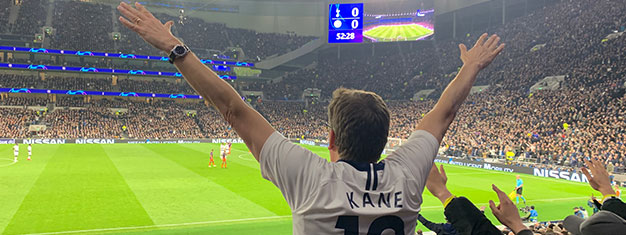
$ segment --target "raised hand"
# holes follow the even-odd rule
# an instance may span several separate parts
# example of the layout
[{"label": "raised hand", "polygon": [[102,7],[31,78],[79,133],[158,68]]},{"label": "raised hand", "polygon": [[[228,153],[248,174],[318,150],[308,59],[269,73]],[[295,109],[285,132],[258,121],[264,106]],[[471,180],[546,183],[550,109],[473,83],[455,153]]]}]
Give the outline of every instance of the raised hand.
[{"label": "raised hand", "polygon": [[496,206],[494,201],[490,200],[489,205],[494,216],[504,225],[510,228],[516,234],[523,230],[527,228],[522,222],[517,208],[506,194],[494,185],[492,183],[492,188],[496,193],[499,199],[500,204]]},{"label": "raised hand", "polygon": [[[609,174],[602,163],[596,159],[592,159],[591,162],[584,158],[585,165],[590,169],[583,167],[581,169],[584,175],[588,178],[590,186],[604,195],[615,194],[615,192],[611,186],[609,176]],[[591,175],[589,171],[589,170],[591,170]]]},{"label": "raised hand", "polygon": [[446,186],[447,178],[443,165],[440,165],[440,172],[435,164],[433,164],[426,183],[426,186],[429,191],[443,203],[452,195],[449,191]]},{"label": "raised hand", "polygon": [[461,59],[465,65],[476,65],[479,69],[483,69],[489,65],[495,58],[504,48],[505,44],[499,44],[500,39],[497,35],[493,35],[487,39],[488,35],[487,33],[483,33],[480,37],[475,44],[473,48],[468,51],[466,46],[463,44],[458,44],[461,52]]},{"label": "raised hand", "polygon": [[135,4],[136,9],[122,1],[117,9],[124,17],[120,16],[119,19],[122,24],[135,32],[147,42],[154,47],[164,52],[169,53],[177,44],[182,44],[171,32],[171,28],[174,22],[173,21],[169,21],[164,24],[155,17],[143,6],[137,2]]}]

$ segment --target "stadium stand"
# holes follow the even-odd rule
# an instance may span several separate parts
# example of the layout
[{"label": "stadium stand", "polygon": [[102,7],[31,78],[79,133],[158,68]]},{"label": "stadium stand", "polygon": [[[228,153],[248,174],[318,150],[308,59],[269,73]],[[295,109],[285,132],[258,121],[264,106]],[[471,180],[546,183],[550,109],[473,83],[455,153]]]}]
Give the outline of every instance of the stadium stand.
[{"label": "stadium stand", "polygon": [[[508,47],[497,61],[478,76],[477,85],[489,85],[488,89],[471,95],[448,131],[440,150],[443,155],[482,161],[488,158],[502,159],[511,165],[530,166],[578,172],[585,157],[596,157],[606,164],[612,173],[626,173],[626,36],[605,40],[606,36],[626,27],[626,5],[619,1],[576,0],[560,2],[488,30],[499,35]],[[241,90],[263,91],[266,99],[252,104],[280,132],[289,138],[325,141],[328,134],[326,102],[334,89],[342,87],[363,89],[373,91],[385,98],[392,114],[391,138],[407,139],[422,117],[436,102],[431,99],[409,101],[415,92],[425,89],[436,89],[429,98],[437,98],[462,64],[458,57],[458,43],[467,43],[475,39],[476,31],[466,38],[442,40],[427,45],[414,43],[377,44],[375,57],[367,44],[355,48],[352,53],[339,59],[334,52],[322,52],[316,66],[291,72],[279,82],[252,82],[237,88]],[[72,96],[44,97],[22,95],[0,95],[0,138],[103,138],[158,139],[238,138],[236,134],[217,112],[200,102],[178,102],[156,99],[88,99]],[[110,5],[71,1],[55,1],[53,25],[56,30],[51,47],[77,50],[110,51],[154,55],[160,53],[124,27],[119,27],[122,38],[115,42],[109,35],[118,23],[112,21],[116,16]],[[223,24],[206,22],[200,18],[188,17],[183,26],[177,22],[174,30],[193,48],[224,51],[227,47],[241,47],[249,59],[258,60],[293,50],[314,39],[293,34],[260,33],[251,30],[230,28]],[[0,74],[0,88],[26,88],[196,94],[183,80],[120,79],[114,86],[111,78],[92,78],[64,75],[47,76],[45,80],[35,75]],[[16,34],[34,34],[44,25],[46,8],[42,0],[24,1],[18,16],[19,25],[8,25],[9,4],[7,0],[0,2],[0,31]],[[133,69],[144,68],[128,64],[114,64],[109,59],[90,63],[64,61],[64,65]],[[531,87],[546,77],[564,74],[566,80],[556,88],[530,91]],[[566,234],[561,222],[544,225],[537,223],[530,227],[535,234]],[[321,101],[300,101],[303,90],[312,87],[322,89]],[[32,133],[28,130],[31,124],[46,125],[46,130]],[[170,15],[156,14],[163,21],[179,19]],[[176,71],[165,63],[156,68],[161,71]],[[27,106],[54,107],[48,111],[37,111]],[[15,63],[30,63],[30,60],[10,59]],[[40,59],[39,64],[55,63]]]},{"label": "stadium stand", "polygon": [[3,33],[8,30],[9,27],[8,22],[8,17],[10,13],[10,9],[11,3],[10,1],[1,1],[0,4],[0,33]]},{"label": "stadium stand", "polygon": [[114,43],[110,34],[113,30],[112,15],[112,9],[110,5],[96,3],[92,3],[72,1],[55,1],[54,6],[53,27],[57,30],[52,40],[52,47],[57,48],[72,49],[84,51],[111,51],[114,47]]},{"label": "stadium stand", "polygon": [[[614,165],[616,171],[623,171],[626,163],[624,139],[624,91],[622,87],[626,70],[622,65],[626,52],[624,37],[603,42],[604,36],[623,25],[624,17],[619,10],[625,7],[610,1],[596,4],[590,1],[560,2],[494,29],[506,41],[523,42],[509,45],[501,60],[497,60],[487,71],[479,76],[478,84],[491,85],[487,91],[472,95],[459,118],[452,126],[443,148],[449,154],[468,158],[503,157],[508,151],[515,152],[515,157],[531,159],[531,164],[551,164],[562,169],[581,167],[581,157],[590,155],[599,156]],[[332,57],[319,60],[318,68],[297,70],[278,83],[251,83],[242,90],[263,90],[269,99],[297,100],[306,87],[322,88],[322,98],[329,96],[331,91],[340,86],[372,90],[388,99],[405,100],[417,90],[431,88],[441,91],[460,64],[454,52],[459,41],[437,41],[435,47],[415,48],[410,44],[390,44],[380,46],[389,48],[388,53],[351,59],[337,66],[338,60]],[[35,87],[53,89],[73,89],[138,92],[194,93],[186,83],[121,79],[117,86],[112,86],[110,79],[66,78],[51,77],[44,82],[33,76],[2,75],[1,87]],[[257,106],[279,130],[288,131],[285,135],[300,138],[324,140],[327,136],[324,128],[325,112],[322,103],[309,108],[305,102],[272,102],[266,101]],[[224,123],[219,123],[217,113],[198,109],[197,121],[180,123],[185,129],[166,128],[165,136],[158,136],[158,131],[131,134],[152,138],[179,137],[183,138],[206,137],[235,137],[234,132]],[[427,111],[434,103],[429,100],[420,102],[397,101],[388,103],[394,116],[391,137],[404,139],[421,117],[413,114]],[[530,92],[529,87],[544,77],[564,73],[567,82],[558,89]],[[5,104],[21,106],[42,103],[10,98],[1,102]],[[104,7],[85,3],[74,6],[97,11]],[[530,53],[530,48],[540,43],[547,43],[542,49]],[[223,25],[207,24],[207,30],[224,29]],[[83,101],[79,99],[66,103],[68,99],[61,99],[59,104],[70,104]],[[184,111],[166,113],[184,117]],[[135,112],[129,112],[129,120],[141,120],[133,117]],[[569,20],[575,15],[586,20]],[[398,85],[380,86],[381,82]],[[92,106],[107,106],[93,102]],[[194,20],[201,28],[204,23]],[[578,9],[586,9],[581,16]],[[70,11],[57,13],[67,15]],[[601,148],[600,142],[608,144]],[[528,31],[530,25],[537,25]],[[193,33],[189,30],[181,34]],[[86,43],[85,48],[93,48]],[[165,126],[174,124],[163,122]],[[563,128],[565,122],[569,127]]]},{"label": "stadium stand", "polygon": [[32,1],[22,1],[22,5],[20,7],[16,23],[9,25],[11,33],[15,34],[24,35],[33,35],[36,33],[42,33],[42,26],[44,26],[46,15],[46,10],[44,2],[48,2],[44,0],[34,0]]}]

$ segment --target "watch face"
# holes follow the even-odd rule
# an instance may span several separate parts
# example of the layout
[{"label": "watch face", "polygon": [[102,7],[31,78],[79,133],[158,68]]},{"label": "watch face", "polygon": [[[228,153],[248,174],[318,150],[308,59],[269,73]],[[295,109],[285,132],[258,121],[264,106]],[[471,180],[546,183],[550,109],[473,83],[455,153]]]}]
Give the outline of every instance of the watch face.
[{"label": "watch face", "polygon": [[175,53],[181,55],[179,54],[183,54],[185,52],[185,48],[182,46],[177,46],[175,49]]}]

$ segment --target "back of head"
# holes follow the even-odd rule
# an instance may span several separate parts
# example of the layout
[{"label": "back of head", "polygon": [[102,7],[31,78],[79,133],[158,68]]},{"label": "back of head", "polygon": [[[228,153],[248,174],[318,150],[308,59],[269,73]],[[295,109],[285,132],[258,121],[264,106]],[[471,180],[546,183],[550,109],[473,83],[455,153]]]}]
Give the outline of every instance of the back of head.
[{"label": "back of head", "polygon": [[358,90],[339,88],[333,92],[333,97],[328,107],[329,122],[331,127],[335,134],[335,144],[341,159],[346,160],[360,162],[374,162],[378,161],[387,141],[390,122],[390,113],[382,98],[374,93]]}]

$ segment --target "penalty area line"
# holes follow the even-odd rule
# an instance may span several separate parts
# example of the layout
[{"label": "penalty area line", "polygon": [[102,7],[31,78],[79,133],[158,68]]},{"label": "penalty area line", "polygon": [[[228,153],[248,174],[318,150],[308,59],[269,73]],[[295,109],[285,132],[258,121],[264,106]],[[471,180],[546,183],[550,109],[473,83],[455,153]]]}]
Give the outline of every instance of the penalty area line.
[{"label": "penalty area line", "polygon": [[252,158],[254,159],[245,158],[241,156],[246,156],[249,154],[241,154],[237,156],[239,157],[238,158],[248,161],[255,161],[256,163],[256,159]]},{"label": "penalty area line", "polygon": [[81,230],[63,231],[57,232],[35,233],[30,233],[30,235],[44,235],[63,234],[86,233],[92,233],[112,231],[133,230],[145,229],[164,228],[171,228],[188,226],[199,225],[203,225],[223,223],[238,222],[260,221],[267,220],[277,220],[282,219],[291,218],[291,214],[287,216],[277,216],[261,217],[238,219],[222,220],[212,221],[194,222],[174,224],[151,225],[139,226],[125,227],[109,228],[93,229]]}]

